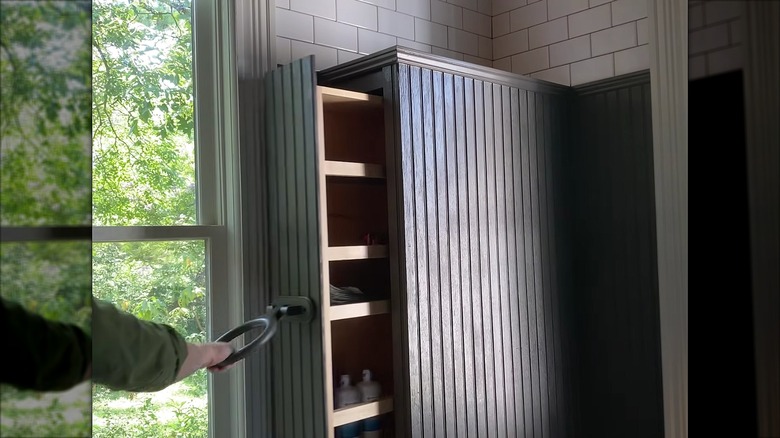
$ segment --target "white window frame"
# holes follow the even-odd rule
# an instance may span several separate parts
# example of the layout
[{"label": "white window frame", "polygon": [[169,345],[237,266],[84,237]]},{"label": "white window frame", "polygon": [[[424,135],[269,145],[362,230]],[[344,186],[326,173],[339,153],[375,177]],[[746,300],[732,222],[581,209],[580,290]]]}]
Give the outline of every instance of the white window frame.
[{"label": "white window frame", "polygon": [[[234,22],[233,2],[220,0],[192,0],[194,97],[196,153],[197,207],[197,226],[108,226],[92,227],[92,239],[94,243],[117,242],[195,240],[205,240],[207,301],[207,335],[211,340],[243,321],[243,291],[240,165],[238,150],[237,101],[237,80],[233,39]],[[209,374],[208,385],[209,419],[209,437],[227,437],[245,437],[245,391],[243,362],[238,362],[234,368],[223,374]]]}]

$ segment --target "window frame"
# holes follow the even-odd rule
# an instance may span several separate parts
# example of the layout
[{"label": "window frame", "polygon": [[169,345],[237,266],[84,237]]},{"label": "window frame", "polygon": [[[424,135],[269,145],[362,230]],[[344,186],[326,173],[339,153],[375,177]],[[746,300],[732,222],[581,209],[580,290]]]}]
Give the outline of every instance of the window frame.
[{"label": "window frame", "polygon": [[[207,336],[212,339],[243,321],[243,273],[240,174],[236,95],[237,81],[233,43],[233,1],[207,0],[192,0],[193,58],[195,133],[195,156],[197,225],[171,226],[92,226],[92,243],[193,240],[205,240],[207,302]],[[228,372],[220,374],[208,374],[209,437],[227,436],[245,437],[245,390],[243,361]]]}]

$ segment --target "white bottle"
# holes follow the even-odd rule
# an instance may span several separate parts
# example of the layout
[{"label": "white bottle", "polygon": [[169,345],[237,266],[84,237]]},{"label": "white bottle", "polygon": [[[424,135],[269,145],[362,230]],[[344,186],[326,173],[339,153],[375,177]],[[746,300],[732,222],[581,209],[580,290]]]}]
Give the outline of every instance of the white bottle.
[{"label": "white bottle", "polygon": [[[336,408],[342,408],[350,405],[359,404],[361,401],[360,391],[351,384],[349,375],[341,375],[340,380],[340,386],[336,391]],[[336,435],[340,438],[359,438],[362,424],[359,422],[353,422],[336,428]]]},{"label": "white bottle", "polygon": [[354,404],[361,403],[361,398],[360,391],[351,384],[349,375],[342,375],[340,378],[340,386],[336,392],[336,408],[342,408]]},{"label": "white bottle", "polygon": [[378,400],[381,392],[381,388],[379,383],[371,380],[372,374],[370,370],[364,369],[362,373],[363,381],[358,383],[357,386],[360,392],[362,402],[370,402]]}]

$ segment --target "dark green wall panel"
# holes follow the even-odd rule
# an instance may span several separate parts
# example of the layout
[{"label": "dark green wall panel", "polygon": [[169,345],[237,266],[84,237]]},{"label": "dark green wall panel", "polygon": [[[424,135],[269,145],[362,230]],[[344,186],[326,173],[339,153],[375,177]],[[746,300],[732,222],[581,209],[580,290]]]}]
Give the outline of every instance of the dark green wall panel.
[{"label": "dark green wall panel", "polygon": [[[319,309],[321,285],[321,255],[319,245],[319,226],[316,163],[315,81],[312,56],[287,65],[268,74],[265,81],[267,105],[266,118],[266,133],[268,190],[269,282],[272,300],[280,296],[307,296]],[[281,437],[307,437],[325,436],[326,430],[324,406],[324,369],[322,361],[322,337],[321,322],[318,315],[310,324],[282,323],[271,344],[272,408],[275,435]]]},{"label": "dark green wall panel", "polygon": [[663,424],[658,303],[649,75],[644,73],[577,88],[572,104],[573,136],[566,154],[571,192],[571,232],[573,247],[572,260],[574,285],[570,290],[572,303],[579,311],[575,313],[576,337],[573,353],[577,356],[579,406],[581,410],[580,435],[611,437],[663,437]]}]

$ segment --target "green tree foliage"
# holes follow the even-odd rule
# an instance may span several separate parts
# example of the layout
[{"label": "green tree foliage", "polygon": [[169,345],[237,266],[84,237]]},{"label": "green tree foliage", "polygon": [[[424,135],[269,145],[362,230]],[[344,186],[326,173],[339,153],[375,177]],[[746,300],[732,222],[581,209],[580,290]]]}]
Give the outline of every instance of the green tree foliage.
[{"label": "green tree foliage", "polygon": [[[91,96],[90,91],[90,6],[88,1],[58,2],[15,2],[1,1],[0,9],[0,225],[5,226],[89,225],[91,212],[90,165]],[[5,243],[0,246],[0,290],[4,298],[16,301],[47,318],[75,323],[89,332],[90,298],[90,242],[33,242],[27,243]],[[64,393],[40,393],[18,390],[5,386],[0,389],[0,436],[36,437],[89,436],[91,428],[89,390],[82,386]]]},{"label": "green tree foliage", "polygon": [[89,2],[0,2],[0,94],[2,101],[0,108],[0,222],[4,225],[90,225],[90,159],[89,155],[91,119],[89,28]]},{"label": "green tree foliage", "polygon": [[[95,225],[127,226],[150,225],[192,225],[197,223],[196,210],[191,7],[187,0],[101,0],[93,2],[92,55],[93,87],[93,220]],[[156,242],[102,243],[93,245],[93,294],[139,317],[171,325],[191,342],[206,341],[205,245],[203,241]],[[93,389],[93,433],[95,437],[130,436],[146,437],[179,436],[207,436],[206,374],[200,371],[161,396],[112,392],[97,386]]]},{"label": "green tree foliage", "polygon": [[192,56],[192,34],[189,2],[178,0],[109,1],[101,0],[93,4],[93,135],[94,187],[93,212],[95,225],[180,225],[196,223],[195,208],[194,135]]}]

